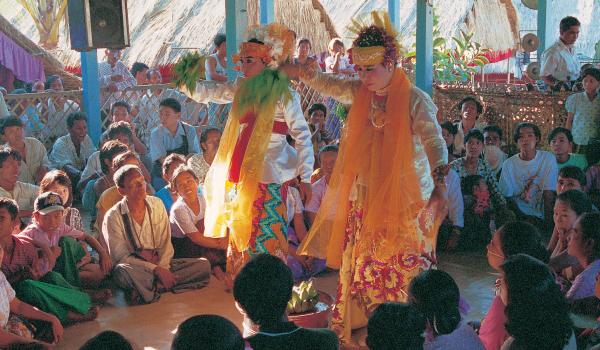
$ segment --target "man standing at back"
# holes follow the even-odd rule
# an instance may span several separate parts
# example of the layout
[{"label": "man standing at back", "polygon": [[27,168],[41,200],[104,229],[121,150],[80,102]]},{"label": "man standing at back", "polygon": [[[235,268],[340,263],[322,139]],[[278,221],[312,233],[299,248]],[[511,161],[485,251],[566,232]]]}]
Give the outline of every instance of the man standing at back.
[{"label": "man standing at back", "polygon": [[562,19],[560,23],[560,34],[559,38],[553,45],[546,49],[542,55],[540,75],[546,84],[553,88],[559,88],[563,83],[570,87],[570,83],[576,80],[580,76],[581,65],[574,48],[574,45],[578,38],[580,30],[580,24],[579,19],[569,16]]}]

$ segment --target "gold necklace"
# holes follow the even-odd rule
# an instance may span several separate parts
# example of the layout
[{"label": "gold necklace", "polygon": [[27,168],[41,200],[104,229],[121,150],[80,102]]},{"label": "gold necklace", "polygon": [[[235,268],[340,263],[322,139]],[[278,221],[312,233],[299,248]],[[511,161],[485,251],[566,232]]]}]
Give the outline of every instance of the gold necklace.
[{"label": "gold necklace", "polygon": [[384,127],[386,123],[385,106],[385,102],[380,105],[377,104],[372,95],[371,100],[371,107],[369,113],[369,118],[372,125],[374,127],[377,129],[380,129]]}]

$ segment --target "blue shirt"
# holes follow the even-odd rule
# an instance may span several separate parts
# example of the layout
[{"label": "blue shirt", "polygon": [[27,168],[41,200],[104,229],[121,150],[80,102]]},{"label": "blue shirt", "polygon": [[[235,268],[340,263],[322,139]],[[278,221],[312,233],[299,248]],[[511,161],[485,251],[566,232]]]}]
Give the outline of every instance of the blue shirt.
[{"label": "blue shirt", "polygon": [[154,196],[158,197],[163,203],[166,209],[167,213],[170,213],[171,206],[175,203],[171,196],[170,191],[166,188],[168,187],[164,187],[157,191]]},{"label": "blue shirt", "polygon": [[199,142],[195,128],[188,124],[181,122],[178,125],[176,132],[174,136],[167,129],[161,125],[152,130],[150,138],[150,154],[152,162],[154,162],[166,156],[168,151],[181,147],[183,145],[184,137],[185,135],[187,137],[188,149],[188,153],[201,153]]}]

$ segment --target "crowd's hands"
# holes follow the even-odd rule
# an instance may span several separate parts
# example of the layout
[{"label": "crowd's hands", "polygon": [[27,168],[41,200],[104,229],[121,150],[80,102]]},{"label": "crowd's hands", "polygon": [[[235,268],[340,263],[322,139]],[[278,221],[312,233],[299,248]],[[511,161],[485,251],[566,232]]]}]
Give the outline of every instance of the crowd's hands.
[{"label": "crowd's hands", "polygon": [[166,290],[170,290],[174,287],[176,283],[176,279],[173,273],[167,269],[164,268],[160,266],[156,266],[154,270],[154,275],[158,278],[159,282],[158,289],[164,288]]},{"label": "crowd's hands", "polygon": [[53,335],[53,343],[51,344],[58,344],[62,339],[64,330],[62,325],[59,319],[53,315],[51,315],[52,317],[51,323]]}]

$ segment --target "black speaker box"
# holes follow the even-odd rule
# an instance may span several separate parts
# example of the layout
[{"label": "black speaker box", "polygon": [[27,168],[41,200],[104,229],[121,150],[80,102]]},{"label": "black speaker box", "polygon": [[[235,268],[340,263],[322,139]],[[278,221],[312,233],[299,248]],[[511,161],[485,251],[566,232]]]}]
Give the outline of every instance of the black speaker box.
[{"label": "black speaker box", "polygon": [[78,51],[87,51],[92,49],[103,48],[119,49],[130,46],[127,9],[127,0],[68,0],[68,14],[70,34],[71,48]]}]

